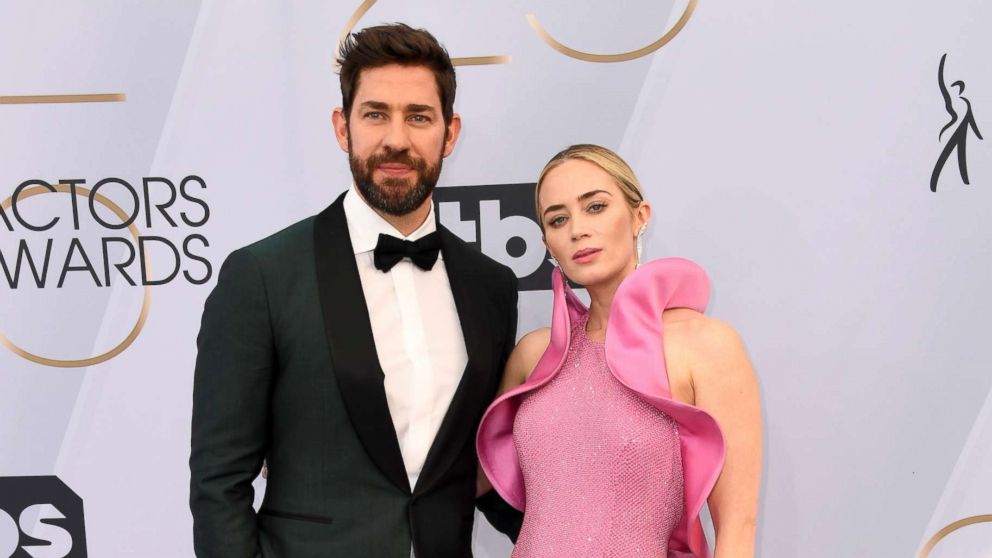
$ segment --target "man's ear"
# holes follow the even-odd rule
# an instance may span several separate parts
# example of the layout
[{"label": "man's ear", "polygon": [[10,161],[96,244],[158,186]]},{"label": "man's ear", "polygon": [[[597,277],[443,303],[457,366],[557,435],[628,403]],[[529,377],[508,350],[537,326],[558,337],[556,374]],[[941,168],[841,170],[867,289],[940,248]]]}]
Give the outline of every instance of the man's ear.
[{"label": "man's ear", "polygon": [[447,124],[446,137],[444,145],[443,156],[446,157],[452,153],[461,131],[461,119],[459,114],[455,113],[452,117],[451,123]]},{"label": "man's ear", "polygon": [[341,149],[347,153],[348,151],[348,123],[347,118],[342,107],[336,107],[332,114],[332,124],[335,136]]}]

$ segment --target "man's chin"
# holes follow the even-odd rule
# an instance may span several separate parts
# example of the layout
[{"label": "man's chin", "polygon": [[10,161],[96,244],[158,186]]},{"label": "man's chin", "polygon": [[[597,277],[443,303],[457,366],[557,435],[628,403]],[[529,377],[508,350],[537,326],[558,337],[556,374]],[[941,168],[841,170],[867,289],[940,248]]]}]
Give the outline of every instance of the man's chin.
[{"label": "man's chin", "polygon": [[389,180],[380,182],[376,181],[369,184],[371,191],[366,192],[359,183],[359,190],[367,203],[374,208],[389,215],[400,216],[406,215],[422,207],[430,198],[432,187],[426,193],[418,192],[421,187],[417,181],[398,180],[400,181]]},{"label": "man's chin", "polygon": [[420,176],[414,176],[410,178],[385,178],[380,180],[374,181],[374,185],[382,192],[395,192],[402,195],[415,189],[420,180]]}]

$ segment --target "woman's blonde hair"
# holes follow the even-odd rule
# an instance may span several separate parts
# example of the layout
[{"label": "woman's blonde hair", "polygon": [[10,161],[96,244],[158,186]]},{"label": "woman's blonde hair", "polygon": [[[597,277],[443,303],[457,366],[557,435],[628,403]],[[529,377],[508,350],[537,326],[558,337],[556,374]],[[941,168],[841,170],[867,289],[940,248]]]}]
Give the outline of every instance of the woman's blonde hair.
[{"label": "woman's blonde hair", "polygon": [[549,172],[570,160],[583,160],[595,164],[612,177],[629,205],[635,209],[644,200],[639,181],[628,164],[616,153],[606,148],[592,144],[575,144],[561,151],[551,158],[540,173],[535,190],[535,209],[538,221],[543,231],[544,225],[540,213],[539,193],[544,180]]}]

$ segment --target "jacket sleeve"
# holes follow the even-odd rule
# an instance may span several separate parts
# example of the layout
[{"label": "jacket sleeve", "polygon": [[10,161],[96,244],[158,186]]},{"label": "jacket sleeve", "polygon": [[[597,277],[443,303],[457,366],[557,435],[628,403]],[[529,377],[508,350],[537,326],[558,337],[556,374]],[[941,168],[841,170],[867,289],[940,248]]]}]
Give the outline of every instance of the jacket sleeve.
[{"label": "jacket sleeve", "polygon": [[190,469],[191,473],[190,506],[194,522],[194,547],[197,557],[252,557],[260,554],[252,482],[258,475],[266,454],[269,416],[269,397],[275,369],[274,349],[268,302],[262,272],[255,257],[244,248],[231,254],[222,266],[216,286],[206,301],[197,342],[198,351],[194,377]]},{"label": "jacket sleeve", "polygon": [[[500,497],[496,490],[491,490],[476,499],[476,507],[496,530],[502,533],[515,543],[521,529],[523,520],[523,513],[512,507]],[[518,281],[511,270],[508,279],[510,286],[508,292],[505,344],[502,350],[498,377],[501,377],[507,361],[516,343],[516,338],[518,315]],[[495,398],[499,383],[492,393]]]},{"label": "jacket sleeve", "polygon": [[[507,269],[508,278],[506,311],[505,324],[504,346],[502,348],[497,376],[501,379],[503,371],[510,355],[515,347],[517,339],[518,305],[518,281],[515,275],[511,270]],[[495,399],[500,382],[498,380],[493,391],[493,398]]]},{"label": "jacket sleeve", "polygon": [[523,523],[523,513],[512,507],[500,497],[496,490],[491,490],[476,499],[476,507],[486,518],[493,528],[507,536],[515,544]]}]

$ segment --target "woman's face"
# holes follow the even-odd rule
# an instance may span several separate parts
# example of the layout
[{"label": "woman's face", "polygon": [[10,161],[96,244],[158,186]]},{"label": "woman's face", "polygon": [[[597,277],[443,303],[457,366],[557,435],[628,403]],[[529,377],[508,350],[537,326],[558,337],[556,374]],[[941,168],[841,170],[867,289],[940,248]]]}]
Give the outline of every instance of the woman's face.
[{"label": "woman's face", "polygon": [[631,207],[612,177],[596,164],[582,160],[569,160],[547,173],[539,193],[539,203],[544,230],[545,243],[570,280],[588,287],[624,277],[636,267],[635,237],[650,215],[650,207],[644,201],[636,209]]}]

